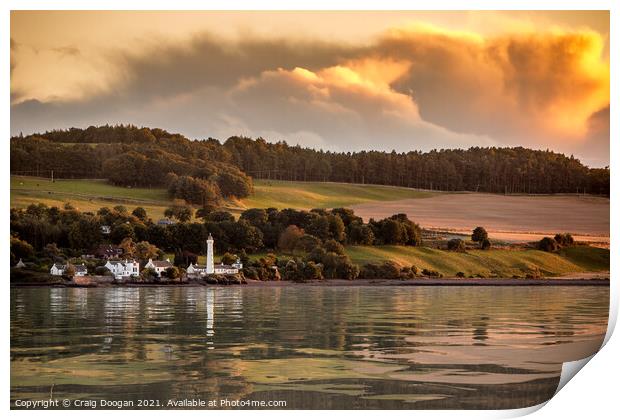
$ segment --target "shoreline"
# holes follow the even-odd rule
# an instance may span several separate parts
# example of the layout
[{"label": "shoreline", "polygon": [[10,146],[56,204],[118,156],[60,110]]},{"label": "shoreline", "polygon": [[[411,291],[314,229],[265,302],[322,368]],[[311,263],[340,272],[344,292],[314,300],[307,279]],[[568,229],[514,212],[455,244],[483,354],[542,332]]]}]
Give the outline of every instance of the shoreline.
[{"label": "shoreline", "polygon": [[404,280],[388,279],[341,280],[337,279],[299,283],[288,281],[268,281],[246,280],[246,284],[207,284],[196,282],[189,282],[174,284],[160,284],[152,283],[142,284],[138,283],[85,285],[67,284],[53,284],[19,283],[11,284],[10,288],[26,288],[37,287],[60,288],[129,288],[152,287],[247,287],[252,288],[297,287],[301,286],[320,287],[373,287],[390,286],[394,287],[411,286],[441,286],[460,287],[464,286],[497,287],[507,286],[511,287],[528,286],[540,286],[544,287],[555,286],[589,286],[610,287],[610,278],[552,278],[530,279],[498,278],[418,278]]}]

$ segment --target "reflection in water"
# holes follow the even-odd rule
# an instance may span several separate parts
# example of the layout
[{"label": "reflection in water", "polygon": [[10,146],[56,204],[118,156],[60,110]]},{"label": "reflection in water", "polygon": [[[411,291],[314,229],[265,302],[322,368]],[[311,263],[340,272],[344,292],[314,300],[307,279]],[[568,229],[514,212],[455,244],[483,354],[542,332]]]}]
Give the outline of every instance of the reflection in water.
[{"label": "reflection in water", "polygon": [[514,408],[537,404],[551,397],[558,382],[562,362],[586,357],[600,348],[607,324],[609,288],[600,287],[297,287],[279,288],[210,287],[74,289],[11,289],[11,399],[48,398],[52,387],[56,398],[155,399],[227,399],[286,400],[288,408]]}]

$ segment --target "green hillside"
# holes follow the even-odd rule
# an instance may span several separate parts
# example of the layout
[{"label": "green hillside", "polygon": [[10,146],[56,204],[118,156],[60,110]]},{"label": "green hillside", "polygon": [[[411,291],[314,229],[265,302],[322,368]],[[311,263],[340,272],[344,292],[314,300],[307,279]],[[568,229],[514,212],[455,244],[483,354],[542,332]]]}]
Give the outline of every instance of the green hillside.
[{"label": "green hillside", "polygon": [[[143,206],[153,218],[162,217],[164,209],[172,203],[163,188],[128,188],[111,185],[104,180],[58,180],[52,183],[49,179],[29,177],[11,176],[11,207],[24,207],[33,203],[44,203],[51,206],[61,206],[68,201],[82,211],[94,211],[102,207],[120,204],[127,206]],[[433,193],[421,192],[410,189],[396,187],[337,183],[295,182],[255,180],[255,193],[247,199],[226,203],[229,210],[238,213],[244,209],[253,207],[264,208],[269,207],[307,209],[322,207],[327,208],[345,206],[367,202],[429,197]]]},{"label": "green hillside", "polygon": [[65,203],[69,202],[81,211],[95,211],[104,206],[124,205],[130,208],[134,206],[143,206],[152,217],[161,217],[165,208],[169,205],[170,201],[164,189],[134,188],[115,187],[104,180],[59,180],[52,182],[48,179],[31,177],[11,176],[11,207],[25,207],[33,203],[42,203],[52,206],[61,206]]},{"label": "green hillside", "polygon": [[425,268],[438,271],[445,276],[453,276],[458,272],[463,272],[467,276],[480,274],[485,277],[501,277],[524,276],[537,268],[545,276],[561,275],[571,273],[593,271],[609,271],[609,250],[591,247],[574,247],[565,249],[557,253],[551,253],[535,250],[508,250],[494,249],[486,251],[480,250],[469,250],[464,253],[446,251],[423,247],[389,246],[352,246],[347,248],[347,253],[355,263],[360,264],[390,260],[397,262],[403,265],[415,265],[421,270]]},{"label": "green hillside", "polygon": [[273,181],[255,180],[255,193],[241,202],[242,206],[246,208],[263,208],[274,207],[279,209],[284,208],[308,209],[315,208],[330,208],[347,206],[374,201],[389,201],[413,198],[424,198],[432,196],[432,193],[418,191],[411,189],[399,187],[372,185],[337,183],[307,182]]}]

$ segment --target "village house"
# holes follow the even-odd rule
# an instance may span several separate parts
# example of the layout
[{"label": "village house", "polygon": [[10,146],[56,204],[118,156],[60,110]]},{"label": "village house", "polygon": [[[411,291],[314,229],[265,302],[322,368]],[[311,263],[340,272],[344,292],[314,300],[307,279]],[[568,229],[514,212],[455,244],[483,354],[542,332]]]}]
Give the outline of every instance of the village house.
[{"label": "village house", "polygon": [[26,267],[26,265],[22,260],[22,259],[21,257],[15,266],[15,268],[22,268]]},{"label": "village house", "polygon": [[157,224],[160,225],[166,226],[167,225],[173,225],[177,223],[173,220],[169,218],[163,218],[159,220],[158,220]]},{"label": "village house", "polygon": [[[61,276],[65,274],[67,268],[67,264],[54,263],[50,270],[50,274],[54,276]],[[82,264],[80,265],[74,265],[75,272],[74,275],[77,276],[85,276],[88,274],[87,267]]]},{"label": "village house", "polygon": [[166,270],[167,269],[173,266],[170,261],[169,259],[163,260],[165,261],[159,260],[157,260],[153,261],[153,260],[149,258],[149,260],[147,264],[145,264],[145,268],[150,268],[156,271],[157,275],[161,278],[161,274],[165,272]]},{"label": "village house", "polygon": [[108,225],[102,225],[101,228],[101,233],[105,235],[109,235],[111,232],[111,227]]},{"label": "village house", "polygon": [[97,258],[106,259],[110,259],[119,258],[124,252],[122,248],[113,245],[103,244],[98,246],[94,251],[93,249],[92,255]]},{"label": "village house", "polygon": [[63,275],[66,268],[66,265],[61,264],[57,263],[54,263],[51,268],[50,270],[50,274],[54,276],[61,276]]},{"label": "village house", "polygon": [[83,265],[75,265],[75,276],[86,276],[88,273],[87,268],[86,266],[82,264]]},{"label": "village house", "polygon": [[139,263],[134,260],[126,260],[124,261],[107,261],[105,267],[111,272],[115,279],[121,279],[125,277],[139,276]]},{"label": "village house", "polygon": [[209,234],[207,242],[207,258],[206,265],[198,265],[190,264],[186,271],[189,276],[203,276],[211,274],[238,274],[243,267],[243,266],[239,259],[232,265],[219,264],[215,265],[214,262],[214,253],[213,249],[214,241],[211,234]]}]

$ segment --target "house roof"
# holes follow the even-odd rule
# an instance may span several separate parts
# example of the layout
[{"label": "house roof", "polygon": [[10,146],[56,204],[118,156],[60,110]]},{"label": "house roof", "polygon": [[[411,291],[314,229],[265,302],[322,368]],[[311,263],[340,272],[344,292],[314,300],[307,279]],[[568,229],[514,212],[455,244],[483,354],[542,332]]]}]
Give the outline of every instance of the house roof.
[{"label": "house roof", "polygon": [[78,271],[87,271],[87,267],[85,265],[81,264],[82,265],[75,265],[75,270]]},{"label": "house roof", "polygon": [[231,265],[220,264],[216,264],[215,267],[215,268],[224,269],[231,269],[235,268],[236,270],[236,267],[234,267]]},{"label": "house roof", "polygon": [[127,264],[131,263],[136,264],[136,261],[134,260],[130,261],[124,261],[126,262],[120,261],[109,261],[105,264],[118,265],[124,266]]},{"label": "house roof", "polygon": [[122,248],[116,246],[103,244],[97,247],[93,252],[93,253],[98,254],[119,254],[123,252]]},{"label": "house roof", "polygon": [[66,265],[58,263],[54,263],[53,266],[54,267],[56,267],[58,269],[63,269],[67,266]]},{"label": "house roof", "polygon": [[170,267],[173,265],[169,262],[171,261],[151,260],[150,262],[157,267],[161,268],[165,268]]}]

